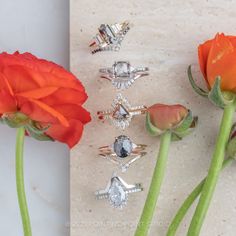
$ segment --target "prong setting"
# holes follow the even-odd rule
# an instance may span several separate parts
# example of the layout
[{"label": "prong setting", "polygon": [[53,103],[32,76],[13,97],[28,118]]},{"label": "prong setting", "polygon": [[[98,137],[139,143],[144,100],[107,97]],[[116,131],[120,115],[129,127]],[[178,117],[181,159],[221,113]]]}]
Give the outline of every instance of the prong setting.
[{"label": "prong setting", "polygon": [[110,180],[107,186],[104,190],[99,190],[95,192],[95,195],[98,200],[103,199],[108,199],[109,203],[115,208],[120,208],[122,209],[127,203],[128,199],[128,195],[132,193],[143,191],[142,185],[140,183],[138,184],[127,184],[123,179],[118,176],[114,175]]},{"label": "prong setting", "polygon": [[99,148],[99,155],[110,161],[118,166],[121,170],[123,172],[127,171],[131,164],[135,162],[145,155],[146,155],[145,148],[146,150],[147,145],[141,144],[136,144],[131,141],[129,137],[124,135],[119,135],[121,136],[116,137],[114,143],[108,146],[104,146]]},{"label": "prong setting", "polygon": [[118,89],[126,89],[130,87],[138,78],[149,75],[148,74],[148,70],[149,71],[148,67],[141,67],[133,68],[128,61],[118,61],[113,64],[111,68],[103,68],[99,70],[101,77],[111,81],[113,86],[117,88]]},{"label": "prong setting", "polygon": [[92,54],[103,51],[119,51],[121,46],[121,42],[123,41],[124,37],[129,30],[130,26],[129,22],[126,21],[122,23],[116,23],[112,25],[107,24],[103,24],[99,27],[98,32],[89,46],[90,46]]},{"label": "prong setting", "polygon": [[132,107],[126,98],[125,98],[120,94],[118,94],[116,98],[114,100],[112,104],[112,109],[105,111],[98,111],[97,113],[98,117],[100,120],[104,120],[108,119],[117,127],[123,130],[128,127],[133,117],[137,115],[145,114],[147,109],[146,106],[138,106]]}]

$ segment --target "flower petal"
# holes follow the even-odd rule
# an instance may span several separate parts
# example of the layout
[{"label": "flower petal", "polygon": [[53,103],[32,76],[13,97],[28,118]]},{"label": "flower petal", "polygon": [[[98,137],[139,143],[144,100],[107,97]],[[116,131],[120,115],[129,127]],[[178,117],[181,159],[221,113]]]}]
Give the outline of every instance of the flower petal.
[{"label": "flower petal", "polygon": [[18,52],[13,53],[15,54],[1,53],[0,56],[0,71],[4,68],[10,66],[17,66],[23,68],[28,71],[31,71],[31,73],[34,79],[37,79],[37,77],[42,76],[44,77],[45,85],[46,86],[52,86],[57,85],[61,87],[70,87],[75,89],[79,91],[85,91],[84,87],[80,81],[70,72],[64,69],[63,67],[56,64],[52,62],[42,59],[40,59],[29,53],[25,53],[21,54]]},{"label": "flower petal", "polygon": [[57,88],[59,87],[43,87],[45,88],[41,88],[32,90],[26,92],[18,93],[17,96],[20,96],[28,98],[37,99],[43,98],[48,96],[52,94],[59,89]]},{"label": "flower petal", "polygon": [[85,92],[81,92],[74,89],[68,88],[60,88],[48,96],[45,97],[40,100],[50,106],[53,106],[59,104],[66,104],[70,103],[72,104],[81,105],[86,101],[88,96],[87,95]]},{"label": "flower petal", "polygon": [[236,51],[230,40],[223,34],[217,34],[212,44],[212,46],[209,53],[207,65],[207,75],[208,81],[211,87],[212,87],[214,83],[217,76],[221,76],[221,86],[222,90],[232,91],[236,91]]},{"label": "flower petal", "polygon": [[208,56],[210,49],[212,45],[212,41],[214,40],[209,40],[204,43],[205,44],[200,44],[198,48],[198,58],[201,71],[206,81],[208,88],[210,88],[209,84],[207,80],[207,64]]},{"label": "flower petal", "polygon": [[55,109],[67,118],[68,120],[73,119],[79,120],[84,124],[85,124],[91,121],[91,117],[89,112],[81,106],[73,104],[64,104],[62,105],[55,105],[54,108]]},{"label": "flower petal", "polygon": [[233,36],[230,35],[226,36],[230,41],[234,47],[235,49],[236,47],[236,36]]},{"label": "flower petal", "polygon": [[23,113],[27,115],[33,120],[41,122],[54,123],[60,123],[64,126],[67,127],[69,124],[67,119],[59,112],[53,108],[44,103],[37,100],[31,99],[23,100],[25,99],[18,98],[19,103],[20,101],[21,106],[20,111]]},{"label": "flower petal", "polygon": [[63,126],[59,124],[55,124],[50,127],[46,132],[47,136],[48,135],[55,140],[65,143],[71,148],[78,143],[81,138],[83,130],[83,125],[79,120],[75,120],[73,119],[69,121],[69,126],[67,127]]},{"label": "flower petal", "polygon": [[176,105],[175,105],[155,104],[150,107],[147,110],[150,116],[150,120],[152,124],[152,125],[161,130],[166,130],[174,127],[180,123],[187,115],[188,113],[188,109],[187,109],[183,106],[178,104]]},{"label": "flower petal", "polygon": [[15,112],[17,110],[17,106],[15,98],[9,93],[5,90],[0,90],[0,114],[2,114],[10,112]]},{"label": "flower petal", "polygon": [[13,112],[17,110],[17,105],[16,100],[13,94],[12,89],[4,75],[1,72],[0,74],[0,114],[2,114],[8,112]]},{"label": "flower petal", "polygon": [[1,71],[7,79],[14,93],[18,93],[36,89],[40,87],[43,81],[42,79],[41,82],[38,78],[38,80],[29,73],[29,71],[28,71],[23,68],[19,66],[13,65],[15,66],[10,66],[4,67]]}]

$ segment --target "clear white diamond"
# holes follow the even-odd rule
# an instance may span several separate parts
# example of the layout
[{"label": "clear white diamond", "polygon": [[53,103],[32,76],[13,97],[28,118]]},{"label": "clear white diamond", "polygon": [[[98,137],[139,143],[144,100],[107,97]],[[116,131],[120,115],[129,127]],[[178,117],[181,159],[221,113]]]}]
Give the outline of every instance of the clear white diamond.
[{"label": "clear white diamond", "polygon": [[109,199],[111,203],[114,207],[122,207],[125,203],[126,205],[127,199],[127,195],[126,193],[120,184],[116,179],[113,179],[108,194],[109,192]]},{"label": "clear white diamond", "polygon": [[115,65],[115,72],[118,78],[119,77],[128,77],[129,75],[129,64],[126,62],[117,62]]}]

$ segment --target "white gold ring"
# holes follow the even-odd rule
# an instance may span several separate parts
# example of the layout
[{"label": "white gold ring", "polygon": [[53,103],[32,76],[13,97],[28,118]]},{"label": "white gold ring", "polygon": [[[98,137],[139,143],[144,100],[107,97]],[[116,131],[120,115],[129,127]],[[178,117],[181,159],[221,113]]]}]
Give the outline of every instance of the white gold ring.
[{"label": "white gold ring", "polygon": [[148,67],[138,67],[136,68],[132,67],[128,61],[116,61],[111,68],[103,68],[99,70],[101,77],[107,79],[111,81],[114,87],[118,89],[126,89],[132,85],[138,78],[145,76],[149,75],[148,74],[147,72],[149,71]]},{"label": "white gold ring", "polygon": [[107,186],[104,190],[99,190],[95,192],[95,195],[98,200],[103,199],[108,199],[111,205],[116,208],[123,208],[127,203],[129,194],[132,193],[143,191],[142,185],[140,183],[138,184],[128,184],[121,178],[115,175],[113,175],[109,182]]}]

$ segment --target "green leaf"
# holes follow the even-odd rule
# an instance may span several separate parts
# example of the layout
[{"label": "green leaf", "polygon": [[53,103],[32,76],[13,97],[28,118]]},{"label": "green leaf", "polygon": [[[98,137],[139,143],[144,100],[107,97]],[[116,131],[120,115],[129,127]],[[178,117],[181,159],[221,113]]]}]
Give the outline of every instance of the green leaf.
[{"label": "green leaf", "polygon": [[36,139],[36,140],[43,141],[54,141],[52,138],[47,135],[42,133],[41,134],[39,133],[35,133],[31,128],[30,130],[29,126],[27,126],[25,127],[30,136]]},{"label": "green leaf", "polygon": [[177,129],[173,130],[173,137],[177,136],[179,140],[180,139],[181,139],[186,136],[192,133],[194,129],[195,129],[198,122],[198,118],[197,116],[193,117],[192,118],[192,114],[190,114],[189,117],[187,115],[186,120],[183,124],[184,124],[182,129]]},{"label": "green leaf", "polygon": [[0,118],[0,123],[4,124],[3,118]]},{"label": "green leaf", "polygon": [[47,131],[50,127],[50,125],[47,126],[43,128],[38,128],[37,123],[34,121],[30,120],[29,124],[26,126],[33,131],[31,132],[33,132],[37,134],[42,134],[46,132],[44,131]]},{"label": "green leaf", "polygon": [[147,113],[146,116],[146,128],[150,135],[154,136],[158,136],[162,134],[164,131],[161,130],[154,126],[151,122],[149,113]]},{"label": "green leaf", "polygon": [[17,123],[13,120],[12,120],[7,117],[3,117],[2,120],[3,123],[8,125],[9,127],[14,128],[18,128],[22,126],[22,123]]},{"label": "green leaf", "polygon": [[177,132],[173,131],[173,134],[177,135],[180,139],[181,139],[188,135],[192,133],[194,129],[192,128],[190,128],[182,132]]},{"label": "green leaf", "polygon": [[221,81],[221,77],[219,76],[217,76],[215,80],[214,84],[210,92],[209,93],[208,97],[211,102],[215,105],[221,108],[224,108],[225,106],[226,105],[234,101],[234,97],[229,100],[224,97],[222,92],[221,89],[221,85],[220,87]]},{"label": "green leaf", "polygon": [[174,141],[178,141],[182,140],[182,137],[181,137],[177,134],[173,132],[172,133],[171,140]]},{"label": "green leaf", "polygon": [[14,113],[9,113],[3,114],[1,118],[3,123],[4,123],[13,128],[17,128],[23,126],[29,122],[29,117],[24,114],[20,112],[16,112]]},{"label": "green leaf", "polygon": [[228,143],[226,148],[226,152],[227,156],[232,158],[236,158],[236,138],[231,139]]},{"label": "green leaf", "polygon": [[199,87],[195,82],[192,75],[191,69],[191,65],[189,65],[187,72],[190,83],[195,92],[200,95],[204,97],[208,97],[208,92]]},{"label": "green leaf", "polygon": [[174,129],[174,131],[178,132],[182,132],[188,129],[189,129],[189,128],[191,125],[193,121],[193,116],[191,110],[189,110],[187,115],[183,121],[182,120],[181,124],[178,125],[177,128]]}]

